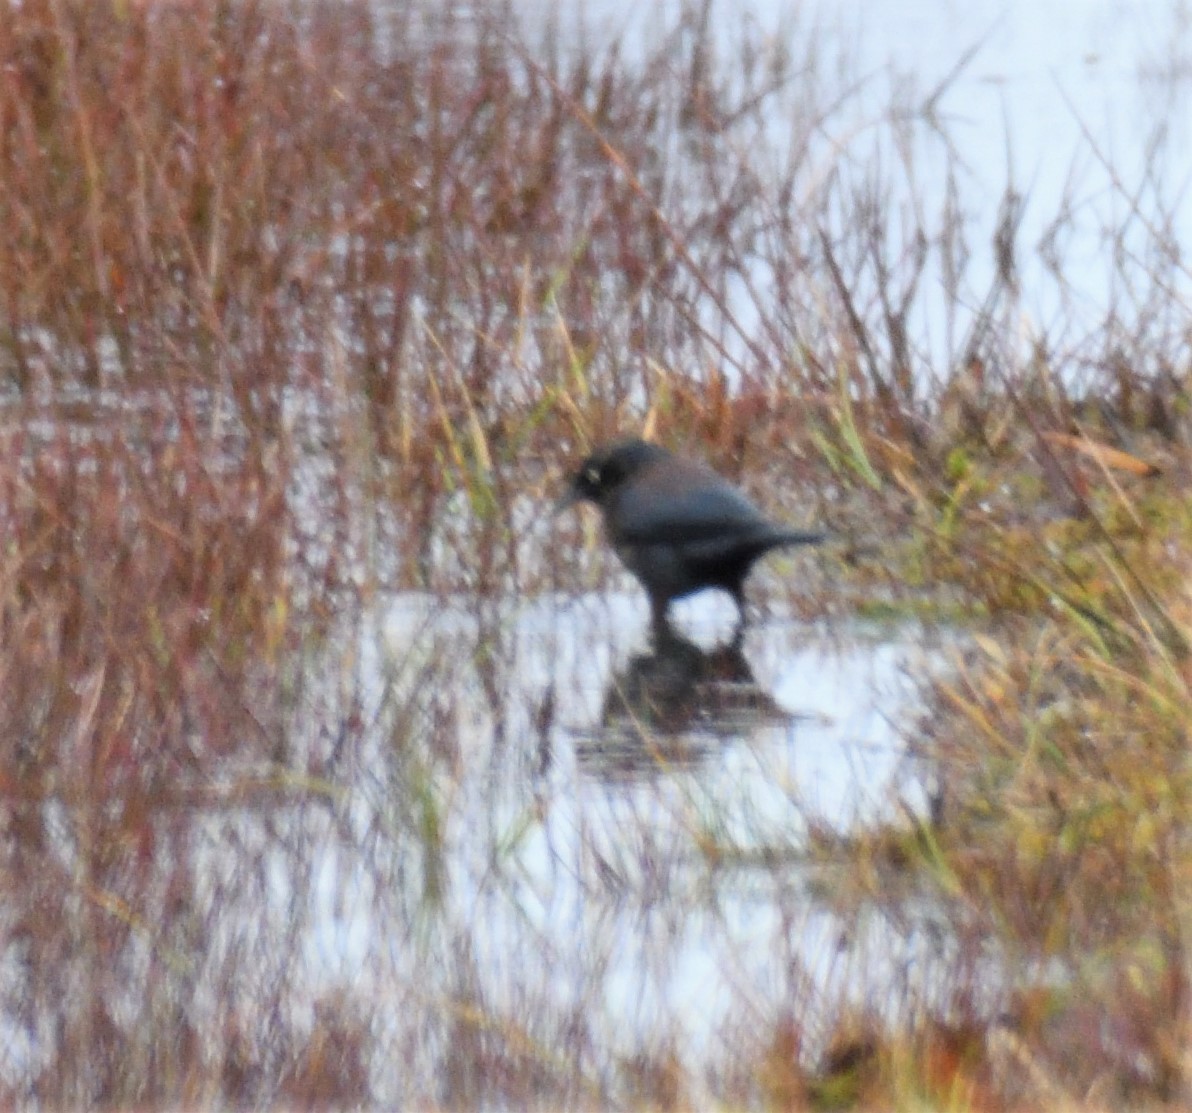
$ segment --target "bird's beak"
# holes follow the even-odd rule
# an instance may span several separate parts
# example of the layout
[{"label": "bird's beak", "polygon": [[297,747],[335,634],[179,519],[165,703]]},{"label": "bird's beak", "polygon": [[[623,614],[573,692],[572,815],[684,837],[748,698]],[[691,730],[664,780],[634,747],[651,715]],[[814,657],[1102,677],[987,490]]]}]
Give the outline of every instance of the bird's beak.
[{"label": "bird's beak", "polygon": [[558,498],[554,505],[554,514],[557,515],[569,509],[582,500],[582,496],[574,483],[571,483]]}]

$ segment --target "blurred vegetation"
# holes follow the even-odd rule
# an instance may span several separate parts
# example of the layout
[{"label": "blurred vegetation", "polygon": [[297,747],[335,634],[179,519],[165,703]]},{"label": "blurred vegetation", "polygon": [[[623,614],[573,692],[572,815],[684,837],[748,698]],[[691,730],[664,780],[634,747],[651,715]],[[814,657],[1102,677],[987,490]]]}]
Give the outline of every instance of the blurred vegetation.
[{"label": "blurred vegetation", "polygon": [[[1178,292],[1188,279],[1157,221],[1152,254],[1112,260],[1131,296],[1073,342],[1023,341],[1016,279],[1020,206],[1009,183],[999,227],[973,230],[960,216],[964,177],[953,168],[943,209],[895,223],[886,172],[829,140],[840,102],[820,55],[744,32],[731,51],[715,43],[706,6],[691,4],[646,52],[522,38],[499,0],[381,5],[354,0],[5,0],[0,7],[0,629],[0,871],[8,897],[0,921],[0,1102],[61,1107],[475,1105],[1023,1108],[1181,1105],[1188,1099],[1189,683],[1188,339]],[[487,1001],[471,940],[425,941],[448,876],[462,730],[441,692],[467,666],[496,709],[509,634],[491,601],[594,582],[590,554],[559,543],[541,508],[580,453],[612,433],[636,428],[704,455],[793,518],[827,524],[840,540],[785,602],[806,618],[872,614],[962,628],[950,670],[924,681],[926,711],[906,728],[913,764],[933,790],[933,815],[840,838],[814,831],[809,856],[836,878],[829,899],[847,916],[871,908],[895,923],[926,903],[947,918],[947,1013],[908,1004],[871,1017],[841,1003],[828,1030],[804,1031],[801,1006],[739,1026],[701,1063],[669,1045],[606,1046],[588,1019],[533,1000]],[[409,1018],[397,1031],[379,1021],[378,986],[323,986],[311,974],[296,893],[317,885],[316,852],[350,854],[414,954],[455,988],[384,984]],[[469,661],[421,637],[379,698],[353,668],[377,593],[413,590],[469,600],[479,622]],[[915,343],[929,262],[947,275],[948,351]],[[990,289],[970,290],[967,263],[978,250],[997,257]]]}]

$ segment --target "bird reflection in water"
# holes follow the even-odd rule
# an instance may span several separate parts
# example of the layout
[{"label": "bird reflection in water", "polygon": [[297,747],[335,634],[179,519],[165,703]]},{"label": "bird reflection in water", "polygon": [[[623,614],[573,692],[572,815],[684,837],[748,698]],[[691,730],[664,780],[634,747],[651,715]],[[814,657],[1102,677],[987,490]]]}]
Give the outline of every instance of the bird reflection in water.
[{"label": "bird reflection in water", "polygon": [[737,641],[705,650],[667,626],[657,632],[649,652],[632,656],[624,670],[614,673],[606,689],[599,728],[576,739],[580,766],[604,779],[627,779],[695,766],[721,748],[725,741],[740,738],[761,725],[790,722],[793,717],[760,688]]}]

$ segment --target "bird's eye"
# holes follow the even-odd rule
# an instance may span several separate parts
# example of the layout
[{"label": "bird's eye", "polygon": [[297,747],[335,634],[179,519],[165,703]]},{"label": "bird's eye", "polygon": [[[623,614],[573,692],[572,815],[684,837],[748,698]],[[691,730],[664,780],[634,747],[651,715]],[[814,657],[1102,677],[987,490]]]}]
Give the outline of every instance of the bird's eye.
[{"label": "bird's eye", "polygon": [[584,479],[587,484],[593,487],[599,487],[601,480],[601,471],[598,466],[592,465],[587,468],[584,473]]}]

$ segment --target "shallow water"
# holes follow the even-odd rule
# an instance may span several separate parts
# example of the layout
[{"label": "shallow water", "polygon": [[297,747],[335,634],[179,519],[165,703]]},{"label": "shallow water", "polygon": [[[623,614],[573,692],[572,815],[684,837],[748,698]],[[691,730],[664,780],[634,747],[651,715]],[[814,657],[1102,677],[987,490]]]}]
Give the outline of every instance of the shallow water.
[{"label": "shallow water", "polygon": [[[924,927],[889,924],[880,914],[853,911],[845,923],[820,896],[831,875],[808,868],[804,853],[809,825],[842,833],[922,806],[923,794],[904,756],[900,728],[916,712],[916,684],[927,669],[946,667],[946,648],[925,648],[923,631],[850,627],[831,631],[769,615],[752,624],[739,661],[752,677],[709,678],[696,698],[703,708],[668,724],[627,706],[643,670],[674,677],[648,650],[646,604],[638,593],[500,603],[481,616],[472,601],[453,606],[426,596],[405,595],[377,608],[374,634],[362,642],[359,666],[375,707],[415,708],[420,726],[397,762],[406,783],[413,769],[437,801],[434,847],[423,835],[408,839],[402,889],[381,894],[364,847],[328,846],[316,873],[310,936],[311,978],[324,989],[370,970],[397,1038],[422,1011],[409,1012],[409,986],[426,1007],[467,994],[496,1015],[582,1017],[592,1040],[600,1048],[669,1048],[695,1065],[732,1026],[780,1018],[796,1007],[810,1034],[847,1000],[876,1013],[906,1002],[908,973],[941,945]],[[731,603],[709,592],[679,607],[683,669],[710,652],[731,624]],[[408,805],[382,780],[354,795],[357,829],[375,829],[377,816]],[[361,766],[392,759],[395,734],[381,729]],[[441,1078],[442,1061],[428,1045],[421,1063],[426,1086]],[[490,658],[483,645],[495,630],[500,647]],[[919,977],[912,992],[930,996],[929,980]],[[406,821],[393,813],[390,833]]]},{"label": "shallow water", "polygon": [[[1127,327],[1143,312],[1154,277],[1188,298],[1192,287],[1178,247],[1191,239],[1192,119],[1184,109],[1192,76],[1192,25],[1184,5],[1170,0],[995,0],[973,5],[949,0],[808,0],[755,0],[747,5],[713,4],[708,8],[711,39],[723,64],[746,38],[760,50],[784,48],[796,62],[797,80],[789,103],[777,99],[765,141],[775,166],[784,165],[786,147],[807,148],[809,170],[795,200],[812,223],[824,220],[814,196],[833,177],[860,184],[871,174],[889,188],[882,201],[893,244],[911,254],[916,229],[947,240],[950,219],[962,220],[968,246],[957,288],[936,251],[927,259],[922,292],[911,318],[913,344],[934,374],[955,359],[998,279],[999,261],[994,241],[1009,193],[1022,207],[1016,238],[1014,322],[1026,338],[1042,336],[1061,364],[1113,307]],[[518,0],[515,5],[530,36],[554,17],[563,43],[585,44],[620,35],[629,58],[658,44],[675,27],[683,0],[643,6],[603,0],[561,6],[550,0]],[[747,336],[761,326],[759,307],[741,290],[731,305]],[[948,216],[954,179],[960,211]]]}]

